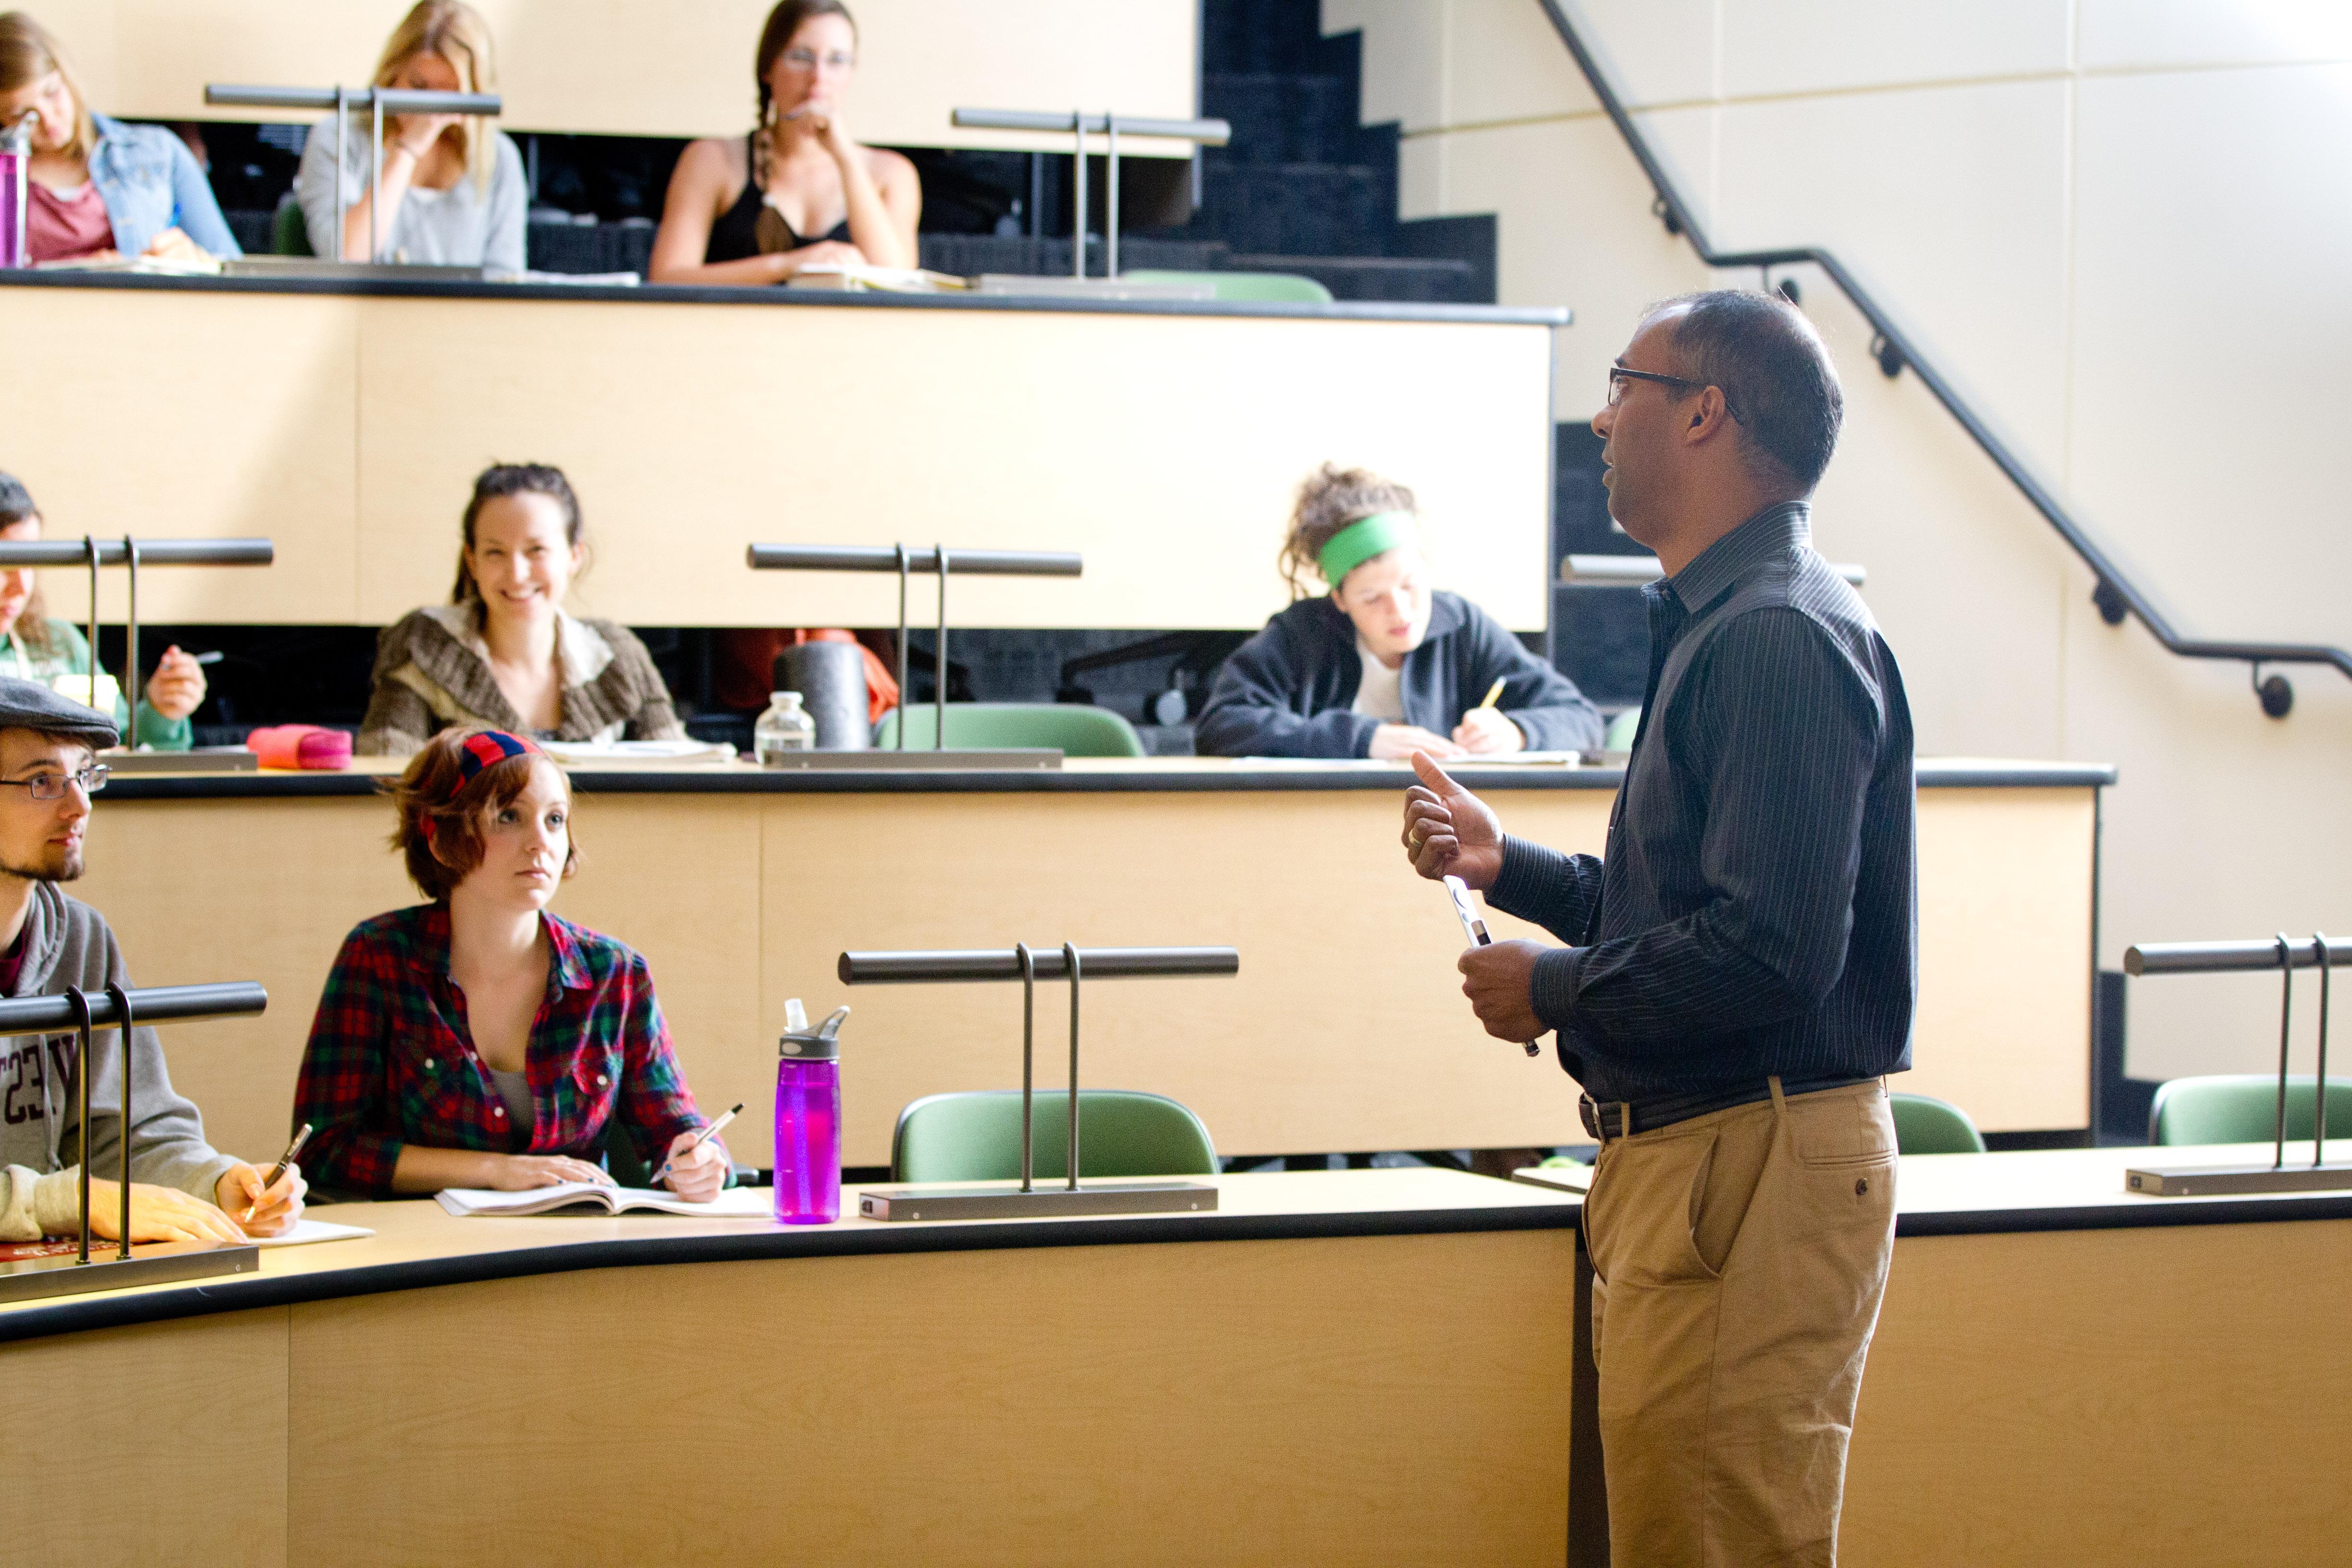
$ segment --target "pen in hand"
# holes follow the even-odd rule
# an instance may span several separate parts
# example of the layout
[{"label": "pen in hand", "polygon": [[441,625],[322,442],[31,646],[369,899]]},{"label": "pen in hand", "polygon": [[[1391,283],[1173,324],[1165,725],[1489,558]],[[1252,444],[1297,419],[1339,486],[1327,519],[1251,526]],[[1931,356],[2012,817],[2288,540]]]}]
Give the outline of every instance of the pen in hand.
[{"label": "pen in hand", "polygon": [[[285,1174],[313,1131],[313,1124],[306,1121],[297,1130],[285,1152],[262,1181],[261,1191],[266,1194]],[[255,1202],[247,1204],[245,1212],[245,1219],[250,1220],[258,1202],[257,1194]]]},{"label": "pen in hand", "polygon": [[1496,680],[1478,707],[1482,709],[1491,709],[1495,707],[1505,689],[1507,683],[1507,678],[1502,678]]},{"label": "pen in hand", "polygon": [[[689,1153],[709,1141],[739,1115],[744,1107],[740,1101],[726,1113],[705,1127],[688,1146],[686,1150],[677,1152]],[[648,1180],[647,1187],[656,1186],[670,1173],[678,1154],[673,1152]]]}]

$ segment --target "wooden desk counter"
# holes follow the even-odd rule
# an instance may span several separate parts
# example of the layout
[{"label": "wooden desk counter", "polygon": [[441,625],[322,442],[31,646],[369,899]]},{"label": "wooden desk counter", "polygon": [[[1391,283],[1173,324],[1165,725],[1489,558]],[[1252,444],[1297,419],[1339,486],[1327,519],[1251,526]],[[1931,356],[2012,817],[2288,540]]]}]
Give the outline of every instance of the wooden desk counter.
[{"label": "wooden desk counter", "polygon": [[[2166,1199],[2127,1193],[2123,1174],[2129,1166],[2268,1163],[2273,1147],[2116,1148],[1907,1157],[1897,1173],[1897,1243],[1853,1435],[1839,1559],[1858,1568],[1979,1568],[1985,1564],[2067,1564],[2071,1568],[2330,1564],[2344,1561],[2344,1455],[2352,1452],[2352,1363],[2345,1356],[2342,1302],[2352,1296],[2352,1193]],[[1571,1563],[1606,1562],[1606,1538],[1591,1524],[1603,1504],[1582,1478]],[[2350,1138],[2328,1145],[2335,1161],[2352,1160]],[[1580,1413],[1593,1396],[1580,1381]]]},{"label": "wooden desk counter", "polygon": [[[1439,1170],[1224,1176],[1215,1215],[883,1226],[854,1218],[827,1228],[658,1219],[453,1220],[430,1202],[334,1207],[321,1216],[376,1226],[375,1238],[266,1253],[259,1277],[1,1310],[0,1354],[17,1387],[78,1390],[44,1403],[42,1440],[20,1445],[24,1495],[43,1500],[11,1527],[28,1559],[81,1563],[187,1562],[384,1563],[1012,1563],[1374,1562],[1557,1564],[1566,1550],[1576,1205],[1553,1194]],[[118,1455],[142,1466],[131,1508],[110,1468]]]},{"label": "wooden desk counter", "polygon": [[[446,595],[462,510],[477,471],[492,460],[538,460],[564,468],[581,497],[596,563],[573,589],[573,609],[640,626],[882,626],[895,623],[897,584],[885,574],[751,572],[744,559],[753,541],[1082,551],[1081,579],[958,579],[950,609],[964,626],[1255,629],[1289,601],[1274,561],[1297,482],[1328,459],[1408,478],[1421,501],[1435,578],[1520,630],[1546,625],[1552,452],[1552,335],[1567,311],[1464,306],[1289,306],[863,294],[769,289],[163,279],[0,273],[0,341],[53,395],[11,418],[13,469],[39,498],[51,534],[266,535],[277,542],[269,571],[155,573],[142,581],[143,614],[154,623],[383,624]],[[62,570],[45,579],[54,614],[77,616],[88,592]],[[792,400],[784,390],[814,376],[825,395]],[[105,431],[70,409],[109,408]],[[107,431],[141,431],[129,453]]]},{"label": "wooden desk counter", "polygon": [[[1396,844],[1404,769],[1382,764],[1266,763],[1202,760],[1077,763],[1059,773],[763,773],[755,768],[574,773],[583,871],[557,896],[557,911],[625,940],[648,955],[682,1060],[703,1104],[751,1106],[728,1136],[739,1160],[768,1164],[774,1054],[787,997],[802,996],[815,1017],[845,1000],[845,1158],[853,1165],[885,1165],[898,1110],[921,1094],[1019,1085],[1020,993],[1013,985],[840,987],[835,960],[844,949],[1228,944],[1243,955],[1236,979],[1097,984],[1087,992],[1083,1082],[1169,1093],[1196,1109],[1226,1154],[1545,1145],[1582,1140],[1573,1085],[1549,1054],[1534,1060],[1480,1032],[1458,992],[1459,929],[1441,891],[1410,875]],[[142,984],[257,979],[274,998],[265,1017],[173,1031],[169,1050],[174,1082],[198,1102],[219,1145],[263,1160],[283,1144],[300,1048],[333,954],[352,924],[416,899],[385,845],[392,815],[366,775],[243,775],[121,778],[101,797],[78,893],[109,915]],[[1922,990],[1913,1070],[1904,1086],[1956,1100],[1990,1131],[2088,1126],[2090,955],[2097,792],[2112,771],[2075,764],[1926,763],[1921,771]],[[1573,850],[1600,851],[1618,772],[1500,766],[1463,770],[1517,832]],[[1040,1083],[1059,1085],[1066,1050],[1058,999],[1040,1025]],[[1497,935],[1541,934],[1498,913]]]}]

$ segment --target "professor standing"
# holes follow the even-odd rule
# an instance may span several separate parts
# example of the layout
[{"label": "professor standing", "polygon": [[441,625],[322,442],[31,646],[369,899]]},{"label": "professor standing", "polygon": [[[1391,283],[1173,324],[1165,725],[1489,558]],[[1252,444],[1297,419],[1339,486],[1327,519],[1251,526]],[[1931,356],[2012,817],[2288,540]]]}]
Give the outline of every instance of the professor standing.
[{"label": "professor standing", "polygon": [[1455,875],[1570,945],[1509,941],[1464,954],[1465,991],[1488,1033],[1516,1042],[1557,1029],[1559,1061],[1584,1089],[1583,1121],[1602,1147],[1583,1219],[1593,1268],[1592,1325],[1613,1562],[1619,1564],[1832,1564],[1849,1434],[1892,1254],[1895,1142],[1883,1075],[1907,1068],[1916,980],[1913,736],[1898,667],[1867,609],[1810,545],[1808,502],[1838,437],[1843,393],[1823,345],[1801,313],[1775,296],[1723,290],[1671,300],[1649,314],[1611,371],[1601,434],[1612,516],[1659,557],[1664,578],[1645,589],[1652,649],[1642,720],[1601,860],[1505,837],[1495,814],[1422,754],[1405,809],[1404,845],[1421,876]]}]

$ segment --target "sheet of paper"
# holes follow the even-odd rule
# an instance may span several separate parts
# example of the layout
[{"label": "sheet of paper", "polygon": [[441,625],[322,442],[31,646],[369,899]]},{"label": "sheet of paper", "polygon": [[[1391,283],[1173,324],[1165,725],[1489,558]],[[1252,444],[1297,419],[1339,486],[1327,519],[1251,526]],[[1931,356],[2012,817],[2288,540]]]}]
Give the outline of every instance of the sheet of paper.
[{"label": "sheet of paper", "polygon": [[376,1234],[373,1229],[304,1217],[299,1219],[291,1231],[278,1236],[252,1237],[253,1244],[265,1247],[278,1247],[367,1237]]}]

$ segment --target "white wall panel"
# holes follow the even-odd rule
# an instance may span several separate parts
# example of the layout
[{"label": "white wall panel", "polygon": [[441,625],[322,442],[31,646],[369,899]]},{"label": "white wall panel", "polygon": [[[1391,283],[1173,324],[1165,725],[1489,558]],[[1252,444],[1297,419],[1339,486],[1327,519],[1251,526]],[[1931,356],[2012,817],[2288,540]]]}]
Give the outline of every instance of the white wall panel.
[{"label": "white wall panel", "polygon": [[1558,414],[1564,419],[1587,416],[1601,405],[1607,366],[1627,341],[1646,307],[1660,298],[1707,286],[1708,272],[1648,212],[1648,184],[1606,120],[1589,117],[1446,136],[1445,183],[1448,201],[1458,212],[1505,211],[1497,228],[1501,299],[1574,299],[1576,322],[1556,335]]},{"label": "white wall panel", "polygon": [[1447,124],[1444,101],[1446,77],[1444,57],[1447,42],[1447,5],[1444,0],[1322,0],[1319,23],[1326,35],[1360,30],[1365,34],[1360,94],[1360,118],[1367,124],[1398,121],[1407,134]]},{"label": "white wall panel", "polygon": [[2069,0],[1722,0],[1723,92],[1733,99],[2063,72],[2069,68]]},{"label": "white wall panel", "polygon": [[2352,58],[2352,6],[2336,0],[2079,0],[2079,60],[2084,70],[2209,68],[2214,65],[2295,62]]},{"label": "white wall panel", "polygon": [[1444,0],[1451,14],[1444,56],[1446,66],[1445,123],[1454,126],[1487,124],[1598,110],[1598,104],[1542,9],[1534,0]]},{"label": "white wall panel", "polygon": [[1812,244],[1835,251],[2028,459],[2054,482],[2064,453],[2067,195],[2064,148],[2067,84],[2041,82],[1796,99],[1726,107],[1717,244],[1739,249]]},{"label": "white wall panel", "polygon": [[1864,595],[1903,668],[1919,754],[2043,757],[2064,755],[2060,665],[2067,582],[2064,547],[1912,375],[1888,381],[1870,357],[1868,325],[1818,273],[1798,272],[1807,310],[1832,353],[1845,393],[1845,423],[1837,452],[1815,498],[1816,547],[1831,560],[1860,563],[1869,574]]},{"label": "white wall panel", "polygon": [[2082,85],[2074,388],[2074,495],[2195,633],[2352,643],[2352,531],[2340,524],[2352,487],[2352,443],[2345,440],[2346,367],[2352,356],[2352,65],[2101,77]]},{"label": "white wall panel", "polygon": [[[1563,0],[1563,7],[1580,26],[1580,34],[1600,59],[1616,93],[1631,107],[1692,103],[1717,97],[1718,0]],[[1541,11],[1535,0],[1525,0],[1530,9]],[[1565,58],[1565,47],[1556,42],[1553,46]]]}]

